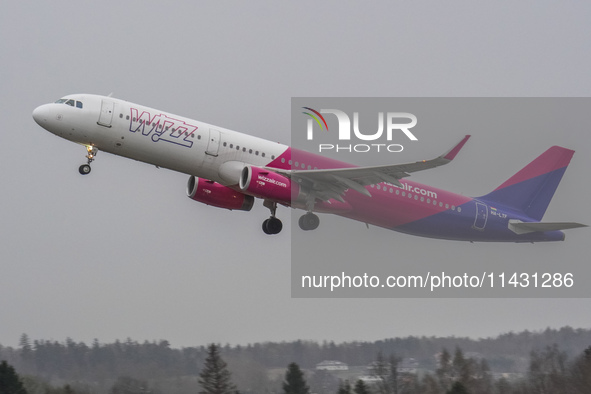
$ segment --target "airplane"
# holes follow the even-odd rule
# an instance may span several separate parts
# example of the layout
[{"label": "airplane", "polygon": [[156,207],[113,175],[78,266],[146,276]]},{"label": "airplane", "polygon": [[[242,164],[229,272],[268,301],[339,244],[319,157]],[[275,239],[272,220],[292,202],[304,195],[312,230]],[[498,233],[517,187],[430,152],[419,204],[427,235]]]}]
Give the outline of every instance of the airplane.
[{"label": "airplane", "polygon": [[276,215],[278,205],[306,210],[299,220],[300,229],[307,231],[317,229],[320,221],[317,213],[334,214],[376,226],[418,236],[450,240],[505,242],[540,242],[565,240],[565,235],[561,230],[587,226],[572,222],[543,222],[542,218],[575,151],[557,146],[551,147],[491,192],[481,197],[472,198],[404,179],[412,173],[448,164],[453,160],[470,137],[466,136],[450,150],[433,159],[403,164],[360,167],[256,137],[111,97],[89,94],[74,94],[35,108],[32,115],[36,123],[51,133],[85,147],[87,162],[79,167],[80,174],[87,175],[98,152],[102,151],[136,160],[189,175],[187,194],[191,199],[211,206],[233,210],[251,211],[256,197],[270,210],[270,217],[263,222],[262,229],[268,235],[278,234],[282,229],[282,222]]}]

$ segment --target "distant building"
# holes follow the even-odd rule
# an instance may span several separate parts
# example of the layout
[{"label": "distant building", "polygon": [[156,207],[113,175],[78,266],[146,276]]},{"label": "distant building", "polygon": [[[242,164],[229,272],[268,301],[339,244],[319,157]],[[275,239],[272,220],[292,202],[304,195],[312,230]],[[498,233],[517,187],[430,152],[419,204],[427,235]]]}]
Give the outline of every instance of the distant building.
[{"label": "distant building", "polygon": [[363,375],[358,377],[358,379],[363,381],[365,383],[369,384],[373,384],[381,382],[382,380],[381,378],[374,375]]},{"label": "distant building", "polygon": [[316,370],[337,371],[339,371],[348,370],[349,368],[347,364],[339,361],[330,360],[326,360],[321,362],[316,365]]}]

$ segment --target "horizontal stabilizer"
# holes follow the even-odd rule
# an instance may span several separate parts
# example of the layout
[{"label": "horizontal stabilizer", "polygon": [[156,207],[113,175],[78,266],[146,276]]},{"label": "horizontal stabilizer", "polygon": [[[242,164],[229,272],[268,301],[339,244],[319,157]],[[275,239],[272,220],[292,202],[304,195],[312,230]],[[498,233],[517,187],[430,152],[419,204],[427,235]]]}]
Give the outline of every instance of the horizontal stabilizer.
[{"label": "horizontal stabilizer", "polygon": [[574,228],[585,227],[589,227],[586,225],[574,222],[524,222],[517,220],[510,220],[508,225],[509,229],[517,234],[524,234],[534,232],[541,232],[561,230]]}]

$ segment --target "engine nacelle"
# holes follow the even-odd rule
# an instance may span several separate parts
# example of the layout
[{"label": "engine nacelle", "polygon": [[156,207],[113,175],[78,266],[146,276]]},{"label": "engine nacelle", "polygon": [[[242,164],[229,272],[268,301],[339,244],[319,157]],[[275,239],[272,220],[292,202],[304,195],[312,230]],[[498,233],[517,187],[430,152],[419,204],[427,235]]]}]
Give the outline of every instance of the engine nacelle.
[{"label": "engine nacelle", "polygon": [[292,183],[291,179],[275,172],[257,167],[251,166],[245,166],[242,171],[239,184],[240,189],[247,194],[262,198],[279,201],[288,202],[292,202],[292,192],[295,199],[299,196],[300,190],[298,183]]},{"label": "engine nacelle", "polygon": [[254,197],[241,193],[215,182],[192,176],[188,179],[187,188],[187,196],[194,200],[217,207],[233,210],[251,211],[254,203]]}]

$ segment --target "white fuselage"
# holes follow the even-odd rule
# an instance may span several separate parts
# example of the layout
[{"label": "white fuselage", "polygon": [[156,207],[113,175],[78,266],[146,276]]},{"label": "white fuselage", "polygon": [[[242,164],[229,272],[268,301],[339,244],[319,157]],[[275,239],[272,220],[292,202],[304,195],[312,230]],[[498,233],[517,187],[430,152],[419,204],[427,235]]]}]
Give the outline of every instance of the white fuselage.
[{"label": "white fuselage", "polygon": [[46,104],[36,109],[34,115],[35,120],[46,129],[63,138],[88,146],[93,146],[99,150],[188,174],[212,180],[225,185],[237,185],[241,169],[247,164],[263,167],[286,150],[287,146],[259,138],[118,99],[88,94],[80,94],[63,97],[82,103],[82,108],[61,103]]}]

